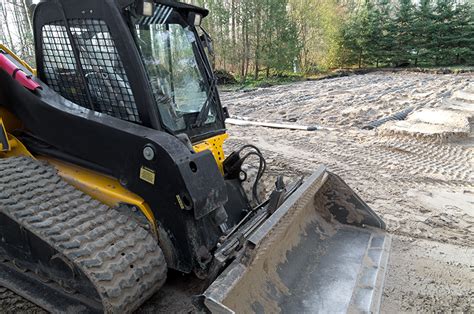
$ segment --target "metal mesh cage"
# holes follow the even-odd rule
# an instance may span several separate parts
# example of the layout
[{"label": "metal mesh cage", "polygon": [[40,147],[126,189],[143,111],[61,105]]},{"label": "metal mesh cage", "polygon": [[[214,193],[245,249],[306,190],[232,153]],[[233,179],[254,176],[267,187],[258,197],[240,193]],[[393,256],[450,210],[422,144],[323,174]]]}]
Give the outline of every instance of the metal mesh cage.
[{"label": "metal mesh cage", "polygon": [[84,78],[77,73],[78,66],[76,62],[70,41],[67,34],[66,29],[62,22],[59,22],[54,25],[45,25],[42,30],[42,34],[44,75],[46,79],[46,83],[57,92],[66,98],[86,108],[92,109],[91,105],[87,97],[86,86]]},{"label": "metal mesh cage", "polygon": [[[64,97],[84,107],[116,117],[121,119],[139,123],[140,121],[139,115],[130,85],[121,60],[116,50],[114,42],[104,21],[91,19],[72,19],[68,22],[74,43],[72,46],[63,20],[42,26],[42,32],[44,76],[48,85]],[[74,57],[73,45],[77,49],[79,60]]]}]

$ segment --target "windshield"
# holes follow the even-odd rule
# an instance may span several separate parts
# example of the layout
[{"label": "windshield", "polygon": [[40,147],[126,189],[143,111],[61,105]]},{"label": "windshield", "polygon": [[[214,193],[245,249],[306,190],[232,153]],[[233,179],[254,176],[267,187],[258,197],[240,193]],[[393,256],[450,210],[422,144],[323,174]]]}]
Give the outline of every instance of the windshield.
[{"label": "windshield", "polygon": [[216,119],[214,106],[208,106],[207,102],[212,100],[212,94],[203,73],[200,68],[195,54],[198,50],[196,46],[196,36],[189,26],[185,24],[177,13],[169,12],[165,22],[161,22],[165,17],[156,17],[160,9],[158,7],[154,17],[142,20],[136,26],[138,41],[157,105],[163,122],[167,128],[173,131],[180,131],[194,125],[199,115],[206,115],[203,120],[204,124],[213,123]]}]

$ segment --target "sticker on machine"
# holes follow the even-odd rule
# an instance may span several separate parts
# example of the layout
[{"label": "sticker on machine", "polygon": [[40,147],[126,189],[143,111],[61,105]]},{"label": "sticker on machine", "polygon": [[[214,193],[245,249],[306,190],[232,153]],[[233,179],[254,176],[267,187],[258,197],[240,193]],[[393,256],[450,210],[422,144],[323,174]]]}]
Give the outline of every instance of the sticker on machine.
[{"label": "sticker on machine", "polygon": [[146,167],[142,166],[140,169],[140,179],[149,183],[153,185],[155,184],[155,171]]}]

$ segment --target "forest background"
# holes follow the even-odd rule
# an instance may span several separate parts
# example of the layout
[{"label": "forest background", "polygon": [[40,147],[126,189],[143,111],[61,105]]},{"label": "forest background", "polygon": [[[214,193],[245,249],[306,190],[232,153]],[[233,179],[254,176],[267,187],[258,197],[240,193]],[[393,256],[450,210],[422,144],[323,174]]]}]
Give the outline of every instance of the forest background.
[{"label": "forest background", "polygon": [[[210,15],[204,20],[204,26],[213,38],[214,54],[211,59],[215,69],[231,73],[242,80],[275,77],[313,75],[337,68],[474,66],[474,0],[188,0],[188,2],[210,9]],[[29,62],[34,62],[34,49],[32,43],[31,16],[34,0],[0,0],[0,41]]]}]

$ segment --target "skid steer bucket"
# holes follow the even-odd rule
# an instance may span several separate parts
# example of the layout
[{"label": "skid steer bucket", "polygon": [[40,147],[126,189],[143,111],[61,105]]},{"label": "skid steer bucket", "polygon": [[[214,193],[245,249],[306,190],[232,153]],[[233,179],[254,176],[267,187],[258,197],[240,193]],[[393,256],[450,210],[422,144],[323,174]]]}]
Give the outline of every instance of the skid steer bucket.
[{"label": "skid steer bucket", "polygon": [[217,313],[247,312],[268,313],[278,312],[301,313],[377,312],[380,305],[384,276],[388,258],[391,238],[384,230],[384,222],[338,176],[327,171],[324,167],[321,167],[304,183],[266,220],[247,238],[243,253],[231,263],[197,300],[200,308]]}]

